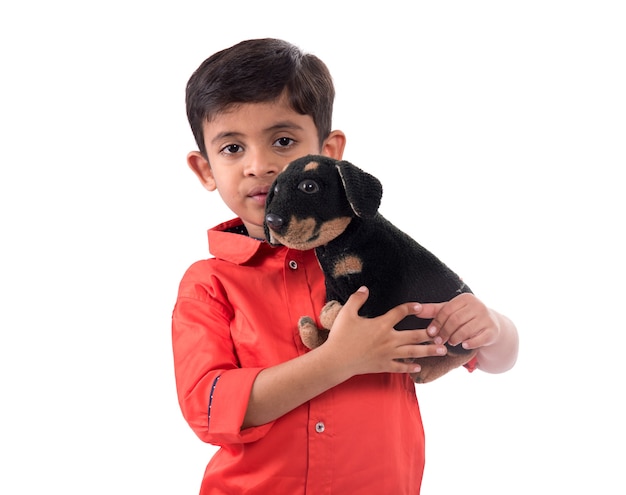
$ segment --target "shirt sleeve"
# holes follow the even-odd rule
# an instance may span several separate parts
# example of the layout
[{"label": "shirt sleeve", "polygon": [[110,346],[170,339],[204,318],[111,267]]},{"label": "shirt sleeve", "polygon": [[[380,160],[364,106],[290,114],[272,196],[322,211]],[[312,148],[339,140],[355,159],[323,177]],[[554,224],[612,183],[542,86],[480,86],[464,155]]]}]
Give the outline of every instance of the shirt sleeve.
[{"label": "shirt sleeve", "polygon": [[184,277],[172,317],[172,341],[176,384],[179,403],[184,417],[197,436],[205,442],[221,446],[229,444],[252,442],[264,436],[271,427],[273,423],[241,430],[253,382],[262,368],[239,368],[229,328],[232,312],[219,288],[186,282]]},{"label": "shirt sleeve", "polygon": [[475,356],[463,366],[470,372],[476,371],[478,360],[476,356]]}]

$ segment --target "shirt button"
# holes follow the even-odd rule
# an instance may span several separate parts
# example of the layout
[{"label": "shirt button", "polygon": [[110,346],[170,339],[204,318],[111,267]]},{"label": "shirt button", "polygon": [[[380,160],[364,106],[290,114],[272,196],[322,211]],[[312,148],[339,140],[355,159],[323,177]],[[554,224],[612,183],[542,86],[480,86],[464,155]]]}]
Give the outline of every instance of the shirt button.
[{"label": "shirt button", "polygon": [[319,422],[315,425],[315,429],[317,433],[323,433],[325,429],[325,426],[323,422]]},{"label": "shirt button", "polygon": [[289,260],[289,266],[292,270],[296,270],[298,267],[298,265],[296,261],[295,260],[291,260],[290,262]]}]

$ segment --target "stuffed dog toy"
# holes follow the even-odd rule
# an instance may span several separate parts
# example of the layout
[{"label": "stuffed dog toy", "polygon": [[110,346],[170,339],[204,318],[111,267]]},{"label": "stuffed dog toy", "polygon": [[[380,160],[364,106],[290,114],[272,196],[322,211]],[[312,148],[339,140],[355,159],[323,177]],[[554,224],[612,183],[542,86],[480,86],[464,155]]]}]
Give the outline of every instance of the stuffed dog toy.
[{"label": "stuffed dog toy", "polygon": [[[324,156],[310,155],[291,162],[276,178],[266,198],[265,235],[271,245],[281,245],[300,250],[314,249],[325,277],[327,302],[319,317],[322,328],[309,316],[303,316],[298,323],[301,339],[308,348],[317,347],[325,341],[336,315],[348,298],[362,285],[368,286],[370,295],[358,313],[365,317],[375,317],[383,314],[395,306],[407,302],[445,302],[464,292],[472,292],[458,276],[430,252],[383,217],[378,211],[382,196],[382,185],[376,178],[346,161],[338,161]],[[476,351],[465,350],[460,346],[448,346],[447,355],[416,359],[422,370],[411,375],[416,383],[429,382],[466,363],[475,355]],[[426,328],[430,321],[410,315],[395,326],[397,330]]]}]

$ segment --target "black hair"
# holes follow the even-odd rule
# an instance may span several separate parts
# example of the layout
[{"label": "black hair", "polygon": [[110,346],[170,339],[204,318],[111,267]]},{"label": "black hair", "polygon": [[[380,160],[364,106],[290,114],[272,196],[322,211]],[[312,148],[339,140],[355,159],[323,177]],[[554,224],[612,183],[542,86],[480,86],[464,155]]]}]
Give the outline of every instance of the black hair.
[{"label": "black hair", "polygon": [[204,142],[203,124],[235,104],[267,102],[276,100],[285,93],[292,108],[298,113],[311,116],[317,129],[320,147],[331,132],[333,103],[335,94],[333,82],[327,66],[315,55],[305,53],[292,44],[279,39],[265,38],[244,41],[214,54],[205,60],[190,77],[186,89],[186,102],[187,116],[195,139],[201,153],[206,157],[206,146]]}]

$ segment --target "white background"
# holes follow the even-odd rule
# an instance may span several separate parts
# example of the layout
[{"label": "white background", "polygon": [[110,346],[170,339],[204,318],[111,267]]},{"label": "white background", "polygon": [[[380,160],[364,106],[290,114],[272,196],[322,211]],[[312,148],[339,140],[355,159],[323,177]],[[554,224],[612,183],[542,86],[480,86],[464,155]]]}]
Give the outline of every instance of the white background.
[{"label": "white background", "polygon": [[624,181],[626,122],[625,16],[620,1],[498,1],[376,2],[136,1],[78,2],[4,2],[0,8],[0,196],[1,206],[0,279],[0,448],[2,456],[1,494],[197,494],[204,467],[215,449],[197,440],[182,418],[175,394],[170,344],[170,318],[179,280],[189,264],[207,256],[206,229],[230,217],[217,196],[206,193],[186,167],[185,154],[195,147],[184,112],[184,86],[192,71],[211,53],[247,38],[280,36],[321,57],[328,65],[338,87],[334,125],[349,135],[345,158],[378,176],[385,187],[381,212],[445,260],[487,304],[513,318],[522,336],[519,362],[511,372],[499,376],[458,371],[418,390],[427,434],[427,463],[423,486],[424,494],[624,493],[623,458],[625,408],[622,357],[624,353]]}]

